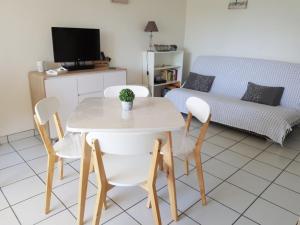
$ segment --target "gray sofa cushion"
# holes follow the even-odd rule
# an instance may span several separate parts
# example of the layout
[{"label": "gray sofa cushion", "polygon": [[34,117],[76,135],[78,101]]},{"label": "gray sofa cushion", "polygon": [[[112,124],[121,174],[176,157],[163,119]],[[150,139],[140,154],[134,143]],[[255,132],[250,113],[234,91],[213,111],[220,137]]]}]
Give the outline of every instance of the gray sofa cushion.
[{"label": "gray sofa cushion", "polygon": [[191,72],[189,77],[184,85],[184,88],[205,92],[209,92],[211,88],[215,78],[214,76],[207,76],[194,73]]},{"label": "gray sofa cushion", "polygon": [[248,86],[246,91],[244,95],[241,100],[253,102],[261,104],[264,104],[272,106],[276,106],[280,105],[280,102],[284,91],[284,87],[272,87],[259,85],[251,82],[248,82]]}]

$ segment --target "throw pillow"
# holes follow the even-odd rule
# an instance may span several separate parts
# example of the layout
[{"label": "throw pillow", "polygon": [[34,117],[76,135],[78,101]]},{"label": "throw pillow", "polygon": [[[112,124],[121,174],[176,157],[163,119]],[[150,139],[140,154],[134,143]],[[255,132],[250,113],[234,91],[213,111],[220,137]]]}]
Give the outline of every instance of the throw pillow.
[{"label": "throw pillow", "polygon": [[209,92],[211,88],[215,78],[215,76],[206,76],[191,72],[190,75],[187,80],[183,87],[189,89],[195,90],[203,92]]},{"label": "throw pillow", "polygon": [[253,102],[261,104],[264,104],[272,106],[276,106],[280,105],[280,102],[284,91],[284,87],[273,87],[257,85],[257,84],[250,82],[248,82],[248,86],[246,91],[243,97],[242,96],[242,100],[247,101]]}]

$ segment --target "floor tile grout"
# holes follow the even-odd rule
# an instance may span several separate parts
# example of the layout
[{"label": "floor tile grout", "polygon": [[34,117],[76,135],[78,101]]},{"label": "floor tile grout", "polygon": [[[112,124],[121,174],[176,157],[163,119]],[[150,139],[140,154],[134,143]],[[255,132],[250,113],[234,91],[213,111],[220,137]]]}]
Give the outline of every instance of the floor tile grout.
[{"label": "floor tile grout", "polygon": [[[272,152],[266,150],[274,144],[270,143],[265,149],[260,149],[256,147],[243,142],[242,141],[252,136],[249,134],[239,141],[220,135],[222,133],[226,131],[226,129],[221,130],[208,138],[206,142],[222,148],[223,150],[212,156],[208,155],[209,159],[208,159],[202,163],[204,164],[210,160],[214,159],[232,167],[233,167],[237,170],[225,179],[216,176],[207,171],[204,172],[216,178],[220,179],[220,184],[210,190],[207,195],[224,183],[228,183],[240,189],[257,197],[247,208],[246,210],[240,213],[233,209],[220,202],[209,196],[208,197],[217,202],[225,207],[238,213],[238,218],[233,222],[235,223],[242,217],[247,218],[256,223],[253,219],[247,217],[244,214],[260,197],[272,184],[275,184],[294,193],[299,194],[299,193],[295,191],[276,183],[275,182],[278,177],[285,172],[292,174],[300,178],[300,176],[296,174],[290,172],[286,170],[292,162],[297,162],[295,159],[299,156],[300,152],[292,159],[288,158]],[[256,177],[261,178],[271,183],[258,195],[244,189],[243,188],[229,182],[230,178],[239,171],[243,171],[243,169],[246,165],[254,160],[277,169],[280,169],[280,173],[271,181],[266,179],[247,171],[246,172],[255,176]],[[227,151],[230,151],[245,157],[250,160],[242,166],[234,166],[215,157]],[[279,157],[285,158],[291,161],[282,169],[267,163],[255,159],[264,152],[270,153]],[[7,185],[2,187],[6,187],[8,186],[27,179],[37,176],[41,182],[45,183],[40,176],[41,174],[47,172],[45,171],[38,173],[27,163],[36,159],[41,158],[46,156],[41,156],[28,160],[26,160],[18,153],[25,150],[39,145],[37,145],[22,149],[17,150],[12,146],[10,141],[9,145],[13,148],[14,152],[10,152],[19,154],[18,155],[24,162],[20,163],[4,168],[0,169],[0,170],[17,166],[24,163],[32,170],[35,175],[30,176],[19,180]],[[237,152],[231,150],[230,148],[242,142],[242,143],[246,145],[252,147],[261,151],[260,153],[253,157],[246,156]],[[219,136],[226,138],[235,142],[234,144],[226,148],[223,147],[211,142],[207,141],[209,139],[214,137]],[[121,209],[121,212],[113,217],[106,221],[105,224],[124,213],[125,213],[138,223],[141,224],[136,218],[129,213],[127,211],[143,201],[148,197],[146,197],[126,209],[124,209],[110,198],[109,199]],[[54,216],[62,212],[67,211],[75,218],[77,217],[70,211],[70,208],[76,205],[77,203],[71,206],[66,206],[58,196],[54,193],[55,196],[64,207],[65,209],[40,221],[34,224],[37,224]],[[186,212],[198,203],[200,203],[200,200],[197,201],[182,212],[180,212],[180,216],[185,216],[200,225],[200,223],[187,215]],[[199,191],[183,181],[179,180],[186,175],[183,175],[176,177],[176,181],[181,183],[185,185],[198,192]],[[57,186],[54,189],[58,188],[76,180],[78,177],[75,178]],[[67,165],[74,169],[77,176],[78,170],[69,162],[65,165]],[[290,211],[271,202],[271,201],[265,200],[272,204],[277,206],[291,213]],[[164,185],[157,190],[158,192],[166,187],[168,185]],[[89,180],[89,183],[95,187],[97,186]],[[160,197],[160,199],[169,205],[169,203]],[[193,172],[196,168],[192,168],[189,172]],[[39,141],[40,141],[35,135],[34,137]],[[193,126],[194,130],[198,128]],[[91,198],[95,196],[95,195],[88,197]],[[183,161],[179,157],[178,160]],[[12,206],[19,204],[18,202]],[[7,209],[7,208],[0,210],[1,211]],[[18,218],[17,218],[19,223],[21,224]],[[6,153],[5,155],[11,153]],[[6,197],[3,192],[4,197]],[[171,221],[169,224],[173,223]],[[36,196],[30,197],[32,198]],[[23,200],[25,201],[29,199]],[[292,214],[296,215],[295,213]]]},{"label": "floor tile grout", "polygon": [[[300,155],[300,151],[289,164],[283,169],[282,170],[273,180],[260,194],[252,203],[252,204],[249,205],[247,209],[245,209],[243,213],[241,215],[243,216],[246,211],[258,200],[269,187],[273,184],[274,184],[275,180],[283,173],[286,168],[288,168],[288,167],[292,162],[292,161]],[[291,213],[293,213],[287,209],[280,207],[281,208]],[[277,205],[271,202],[269,203],[272,203],[273,205]]]},{"label": "floor tile grout", "polygon": [[[271,145],[271,144],[264,149],[259,149],[262,151],[254,157],[252,158],[250,158],[250,160],[236,171],[224,180],[224,179],[217,177],[218,178],[222,180],[222,182],[215,187],[206,194],[207,195],[213,191],[221,185],[226,182],[229,183],[231,182],[226,181],[235,174],[252,161],[257,157],[268,149]],[[231,146],[218,153],[212,157],[208,160],[206,162],[213,158],[214,158],[219,161],[224,162],[222,161],[217,159],[216,156],[221,154],[227,150],[231,149],[229,148],[231,147],[239,143],[240,143],[248,137],[244,137],[244,138],[237,142]],[[238,221],[239,218],[243,216],[244,215],[231,208],[221,203],[209,196],[211,198],[215,201],[221,204],[227,208],[228,208],[234,211],[240,215],[235,222]],[[194,204],[186,210],[184,211],[186,211],[194,206],[196,203]],[[236,187],[238,188],[242,190],[244,190],[243,189],[237,186]],[[233,166],[229,164],[228,164],[229,163],[223,162],[225,163],[228,165]],[[248,193],[252,194],[251,192],[247,191]],[[256,200],[255,200],[251,203],[253,204]],[[254,147],[254,148],[256,147],[252,146],[250,147]],[[208,171],[203,170],[206,172]],[[216,176],[213,175],[215,178]],[[178,180],[181,182],[183,181]],[[182,182],[185,184],[187,183]],[[183,174],[182,178],[184,176]],[[249,144],[248,146],[250,146]],[[236,166],[235,168],[237,168]],[[209,174],[211,175],[213,174]]]},{"label": "floor tile grout", "polygon": [[[258,156],[264,152],[266,150],[262,150],[260,153],[250,160],[236,171],[228,177],[225,179],[218,185],[214,188],[208,193],[207,194],[207,195],[212,192],[212,191],[216,189],[224,183],[230,178],[244,167],[251,162]],[[245,137],[245,138],[236,143],[235,145],[239,143],[240,143],[248,137]],[[238,220],[242,215],[243,214],[239,213],[240,215],[233,224],[237,221],[238,221]],[[231,208],[229,207],[225,205],[227,208]],[[216,156],[220,154],[220,153],[216,155]],[[236,212],[238,211],[233,210]]]},{"label": "floor tile grout", "polygon": [[[44,184],[45,184],[45,183],[31,167],[22,156],[23,155],[20,155],[17,151],[17,153],[19,156],[20,157],[25,161],[27,165],[33,172],[40,181]],[[59,201],[60,201],[63,206],[63,208],[64,206],[66,210],[67,209],[63,202],[57,197],[53,191],[52,192],[51,194],[54,195],[55,195],[55,196],[58,200]],[[29,198],[26,200],[31,199],[35,197],[44,193],[45,192],[43,192],[39,194],[31,197],[32,198]],[[14,146],[11,145],[11,147],[15,149]],[[26,201],[25,199],[24,201]]]},{"label": "floor tile grout", "polygon": [[0,186],[0,191],[1,193],[4,197],[6,201],[9,206],[10,207],[8,207],[5,209],[9,208],[13,213],[17,220],[20,225],[22,225],[20,220],[14,210],[7,198],[4,193],[1,187]]}]

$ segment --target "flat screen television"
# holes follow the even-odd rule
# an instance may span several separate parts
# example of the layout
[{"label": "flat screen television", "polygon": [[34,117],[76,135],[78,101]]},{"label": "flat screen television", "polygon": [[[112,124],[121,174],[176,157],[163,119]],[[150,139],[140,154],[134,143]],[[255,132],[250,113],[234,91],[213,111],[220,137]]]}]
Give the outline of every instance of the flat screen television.
[{"label": "flat screen television", "polygon": [[52,27],[52,36],[53,46],[54,60],[55,62],[64,63],[68,62],[75,63],[71,66],[67,66],[67,64],[63,65],[68,68],[67,69],[71,70],[82,69],[88,69],[93,67],[93,64],[86,65],[82,62],[100,60],[100,30],[98,29],[76,28]]}]

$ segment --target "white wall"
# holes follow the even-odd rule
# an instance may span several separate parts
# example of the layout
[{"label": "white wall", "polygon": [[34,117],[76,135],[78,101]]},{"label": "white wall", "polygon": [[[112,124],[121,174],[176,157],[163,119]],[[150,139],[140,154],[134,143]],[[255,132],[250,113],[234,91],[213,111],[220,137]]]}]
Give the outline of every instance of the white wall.
[{"label": "white wall", "polygon": [[128,68],[128,83],[141,83],[142,79],[141,73],[142,65],[141,52],[147,48],[148,42],[148,35],[142,31],[148,20],[155,20],[161,32],[155,34],[155,43],[175,43],[182,47],[184,38],[186,0],[130,0],[129,5],[112,4],[110,0],[52,0],[48,1],[36,0],[1,0],[0,15],[0,111],[0,136],[11,134],[33,128],[32,112],[27,74],[29,70],[35,70],[35,61],[40,60],[53,60],[51,36],[50,27],[55,26],[84,27],[101,28],[101,46],[105,53],[113,58],[113,65],[124,67]]},{"label": "white wall", "polygon": [[191,64],[197,55],[211,55],[234,56],[271,59],[300,63],[300,31],[299,27],[300,17],[300,0],[248,0],[248,9],[244,10],[227,10],[229,0],[187,0],[185,44],[186,52],[185,69],[187,73]]}]

